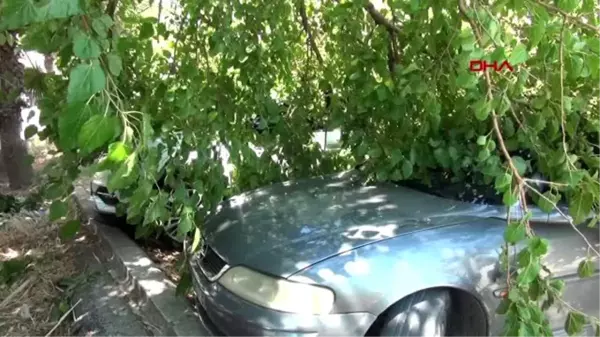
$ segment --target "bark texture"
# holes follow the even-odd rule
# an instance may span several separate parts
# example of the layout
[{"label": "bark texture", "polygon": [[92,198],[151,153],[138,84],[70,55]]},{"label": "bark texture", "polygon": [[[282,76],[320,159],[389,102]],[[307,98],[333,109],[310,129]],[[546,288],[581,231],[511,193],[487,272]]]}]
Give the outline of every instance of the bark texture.
[{"label": "bark texture", "polygon": [[1,159],[8,178],[11,189],[19,189],[28,187],[31,183],[33,174],[32,165],[28,152],[27,146],[25,142],[21,137],[21,126],[22,122],[21,109],[25,106],[25,102],[21,99],[21,95],[24,91],[24,67],[19,61],[19,57],[20,53],[18,49],[5,43],[6,44],[0,46],[0,137]]}]

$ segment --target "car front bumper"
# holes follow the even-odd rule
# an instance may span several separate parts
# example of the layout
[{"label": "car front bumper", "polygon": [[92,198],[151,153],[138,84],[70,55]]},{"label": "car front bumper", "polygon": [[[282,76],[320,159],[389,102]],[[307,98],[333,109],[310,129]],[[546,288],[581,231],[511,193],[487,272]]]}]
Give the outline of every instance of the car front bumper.
[{"label": "car front bumper", "polygon": [[199,306],[198,310],[203,317],[205,326],[210,330],[212,335],[249,336],[337,336],[343,335],[350,336],[364,336],[377,317],[369,313],[353,313],[318,315],[307,315],[281,312],[272,310],[255,305],[238,297],[223,287],[217,282],[210,282],[198,267],[191,265],[192,280]]}]

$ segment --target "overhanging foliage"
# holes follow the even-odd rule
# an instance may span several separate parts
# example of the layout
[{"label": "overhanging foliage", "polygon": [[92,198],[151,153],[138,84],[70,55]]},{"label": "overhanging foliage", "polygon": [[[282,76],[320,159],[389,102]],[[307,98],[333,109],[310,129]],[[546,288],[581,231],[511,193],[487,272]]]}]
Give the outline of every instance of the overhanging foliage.
[{"label": "overhanging foliage", "polygon": [[[598,103],[599,59],[600,45],[596,2],[590,0],[461,2],[445,0],[388,1],[384,4],[356,1],[260,1],[240,0],[223,2],[179,0],[175,14],[165,21],[166,9],[158,5],[162,18],[141,16],[137,1],[60,0],[2,0],[0,43],[16,43],[8,31],[18,31],[24,48],[58,55],[59,76],[30,71],[25,82],[38,92],[43,129],[38,136],[52,140],[63,154],[61,164],[50,169],[46,194],[54,200],[51,218],[61,218],[64,199],[82,168],[111,171],[109,186],[126,200],[128,219],[139,222],[140,233],[180,215],[182,235],[195,232],[205,216],[226,196],[271,182],[346,169],[361,163],[373,180],[430,179],[433,171],[445,171],[452,180],[494,185],[508,206],[527,194],[542,210],[551,211],[559,201],[567,203],[574,227],[598,212],[600,196],[598,181],[600,117]],[[526,217],[507,226],[507,245],[528,239],[510,296],[503,305],[509,335],[547,334],[547,324],[539,300],[558,296],[561,286],[542,277],[540,257],[547,252],[547,242],[531,233]],[[340,150],[326,153],[312,142],[315,126],[343,131]],[[480,73],[469,71],[471,60],[501,63],[507,61],[515,70]],[[566,325],[568,333],[578,333],[584,320],[573,310]],[[159,160],[165,148],[173,154],[164,171],[159,173]],[[220,146],[226,147],[233,172],[225,172]],[[161,189],[153,188],[166,171],[166,179]],[[531,179],[534,172],[547,178],[542,182]],[[197,158],[190,162],[187,153],[197,150]],[[158,137],[167,145],[149,146]],[[580,269],[585,277],[589,272],[585,260]],[[533,286],[539,290],[535,296],[525,296]],[[263,155],[258,156],[253,148],[262,147]],[[97,165],[100,154],[108,155]]]}]

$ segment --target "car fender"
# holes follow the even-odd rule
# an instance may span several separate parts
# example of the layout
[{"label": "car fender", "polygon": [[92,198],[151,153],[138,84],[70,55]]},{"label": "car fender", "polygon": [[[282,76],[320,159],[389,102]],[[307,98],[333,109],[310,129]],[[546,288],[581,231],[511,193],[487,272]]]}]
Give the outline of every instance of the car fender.
[{"label": "car fender", "polygon": [[489,317],[500,301],[493,293],[503,286],[497,283],[499,260],[505,225],[505,220],[485,218],[475,218],[471,221],[460,224],[413,232],[362,246],[327,259],[302,270],[289,278],[293,279],[300,276],[304,279],[309,279],[318,284],[326,286],[334,290],[336,297],[333,313],[352,312],[368,312],[375,315],[379,315],[392,305],[407,296],[421,290],[438,287],[447,287],[461,289],[475,296],[484,307]]}]

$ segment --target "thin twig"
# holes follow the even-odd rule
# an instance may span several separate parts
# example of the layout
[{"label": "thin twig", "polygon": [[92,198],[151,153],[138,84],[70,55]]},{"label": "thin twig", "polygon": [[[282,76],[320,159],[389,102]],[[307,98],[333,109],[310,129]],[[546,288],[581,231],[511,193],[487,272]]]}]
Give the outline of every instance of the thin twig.
[{"label": "thin twig", "polygon": [[[554,208],[561,216],[565,218],[574,231],[584,240],[590,250],[592,250],[596,255],[600,257],[600,252],[594,248],[593,244],[589,241],[585,235],[577,228],[572,219],[556,206]],[[536,189],[529,185],[530,184],[525,183],[525,186],[531,190],[539,196],[554,205],[554,202],[548,198]]]},{"label": "thin twig", "polygon": [[551,185],[549,186],[565,187],[569,184],[551,182],[551,181],[542,180],[538,179],[524,178],[523,180],[526,182],[530,182],[536,184]]},{"label": "thin twig", "polygon": [[65,312],[59,320],[53,327],[45,336],[46,337],[50,336],[60,325],[66,318],[74,309],[82,300],[83,299],[79,299],[67,312]]},{"label": "thin twig", "polygon": [[559,49],[559,61],[560,73],[559,71],[560,79],[560,103],[561,123],[562,145],[566,160],[570,167],[573,166],[569,158],[568,153],[566,139],[566,119],[564,107],[564,32],[566,25],[566,18],[563,14],[563,21],[560,34]]}]

